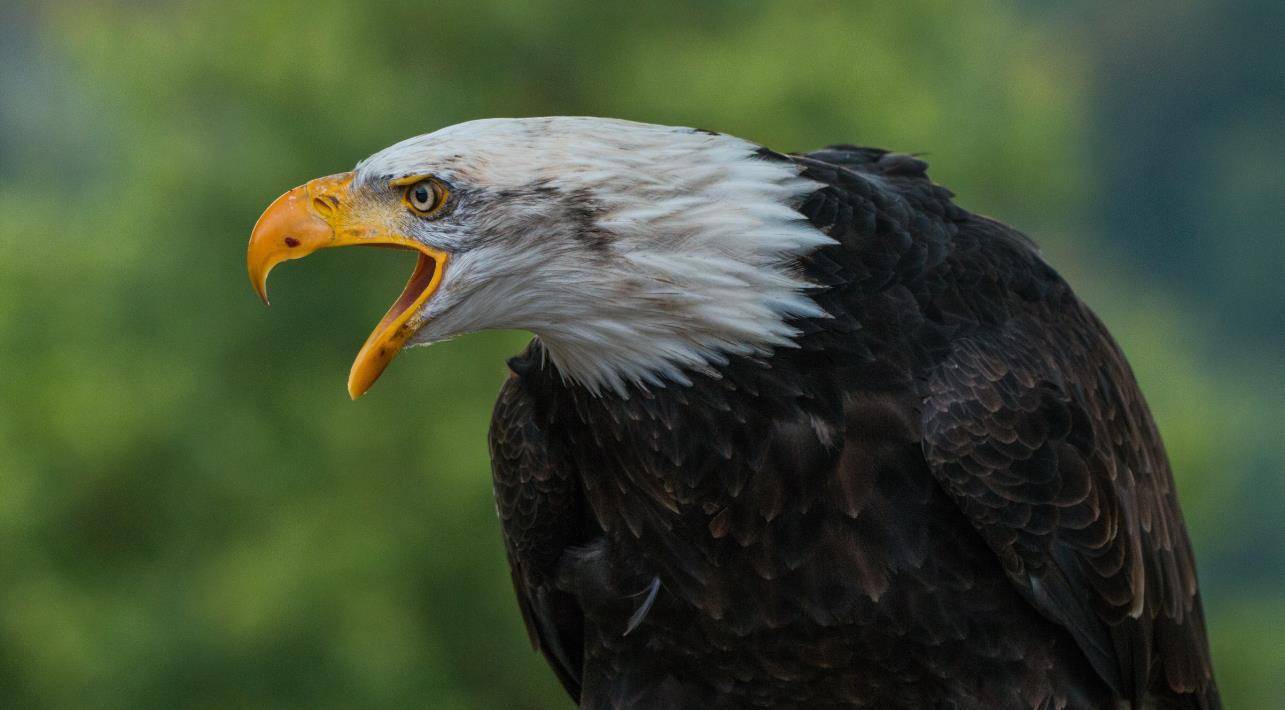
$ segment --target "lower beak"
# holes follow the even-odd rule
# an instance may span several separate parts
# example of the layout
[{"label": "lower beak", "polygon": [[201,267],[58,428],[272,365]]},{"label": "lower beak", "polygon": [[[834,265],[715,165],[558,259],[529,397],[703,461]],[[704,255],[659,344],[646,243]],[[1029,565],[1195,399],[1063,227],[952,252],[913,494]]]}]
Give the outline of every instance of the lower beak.
[{"label": "lower beak", "polygon": [[270,271],[282,261],[300,258],[322,248],[346,246],[381,246],[417,251],[419,256],[414,270],[402,293],[369,336],[353,363],[348,382],[348,391],[353,400],[366,392],[422,324],[418,309],[437,291],[447,259],[446,253],[427,246],[417,240],[353,219],[351,185],[353,173],[343,173],[314,180],[293,189],[276,199],[264,212],[254,227],[247,250],[247,267],[250,280],[257,293],[267,303],[266,281]]}]

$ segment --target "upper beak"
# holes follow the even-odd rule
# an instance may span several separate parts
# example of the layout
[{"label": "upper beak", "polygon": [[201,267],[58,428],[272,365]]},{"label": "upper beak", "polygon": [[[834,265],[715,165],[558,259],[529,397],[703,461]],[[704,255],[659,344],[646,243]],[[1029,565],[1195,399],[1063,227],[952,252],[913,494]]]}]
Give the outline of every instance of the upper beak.
[{"label": "upper beak", "polygon": [[345,246],[382,246],[414,250],[419,253],[417,264],[403,292],[365,342],[353,363],[348,382],[348,391],[353,400],[367,391],[422,323],[417,311],[438,289],[447,259],[446,253],[376,224],[362,220],[355,212],[351,186],[353,174],[349,172],[316,179],[289,191],[275,200],[260,217],[253,230],[247,250],[247,269],[252,286],[267,304],[266,282],[270,271],[280,262],[300,258],[322,248]]}]

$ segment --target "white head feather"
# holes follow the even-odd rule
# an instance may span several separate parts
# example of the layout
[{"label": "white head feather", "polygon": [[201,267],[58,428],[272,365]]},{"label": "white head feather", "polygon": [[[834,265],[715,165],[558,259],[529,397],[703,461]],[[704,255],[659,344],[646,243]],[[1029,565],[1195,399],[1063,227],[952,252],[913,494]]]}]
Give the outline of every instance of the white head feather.
[{"label": "white head feather", "polygon": [[729,355],[762,354],[794,344],[789,318],[826,316],[807,293],[811,286],[797,271],[796,258],[832,241],[793,209],[819,185],[800,177],[792,162],[760,158],[758,145],[727,135],[601,118],[557,117],[476,120],[403,141],[362,161],[357,168],[357,184],[377,185],[399,176],[431,173],[450,185],[459,205],[441,219],[423,221],[413,236],[452,254],[437,293],[423,306],[424,323],[412,341],[420,345],[483,329],[525,329],[537,335],[562,375],[597,392],[607,388],[625,393],[627,384],[690,383],[685,371],[711,371]]}]

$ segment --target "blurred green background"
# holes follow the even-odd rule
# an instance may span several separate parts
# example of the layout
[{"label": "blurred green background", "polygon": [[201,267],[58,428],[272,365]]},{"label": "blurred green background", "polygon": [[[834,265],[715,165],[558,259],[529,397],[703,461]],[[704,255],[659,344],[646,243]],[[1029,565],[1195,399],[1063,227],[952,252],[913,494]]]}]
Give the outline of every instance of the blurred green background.
[{"label": "blurred green background", "polygon": [[286,2],[280,3],[8,2],[0,12],[0,700],[2,708],[565,708],[568,704],[525,638],[511,592],[490,490],[484,435],[506,357],[526,340],[522,333],[488,333],[404,355],[362,401],[350,403],[343,388],[350,360],[411,269],[406,255],[378,250],[325,252],[274,276],[272,311],[257,302],[244,275],[244,243],[260,210],[287,187],[334,172],[399,139],[473,117],[586,113],[724,130],[788,151],[847,141],[927,153],[935,178],[955,189],[962,204],[1024,228],[1110,325],[1134,364],[1169,446],[1200,563],[1217,670],[1230,709],[1285,705],[1285,238],[1285,57],[1279,48],[1284,5],[1274,1],[780,3],[706,2]]}]

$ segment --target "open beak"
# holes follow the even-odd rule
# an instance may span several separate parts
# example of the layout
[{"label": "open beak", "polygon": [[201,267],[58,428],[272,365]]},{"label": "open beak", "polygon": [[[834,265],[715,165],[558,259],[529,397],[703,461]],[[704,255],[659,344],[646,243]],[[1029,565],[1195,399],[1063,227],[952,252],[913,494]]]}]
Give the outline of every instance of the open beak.
[{"label": "open beak", "polygon": [[346,246],[380,246],[418,251],[417,264],[403,291],[367,339],[353,363],[348,382],[348,392],[354,400],[367,391],[422,323],[416,313],[438,288],[447,259],[446,253],[368,221],[364,222],[354,214],[354,203],[350,189],[353,176],[351,172],[315,179],[280,196],[263,213],[253,229],[247,251],[247,264],[250,281],[261,298],[267,303],[266,281],[270,271],[280,262],[300,258],[322,248]]}]

